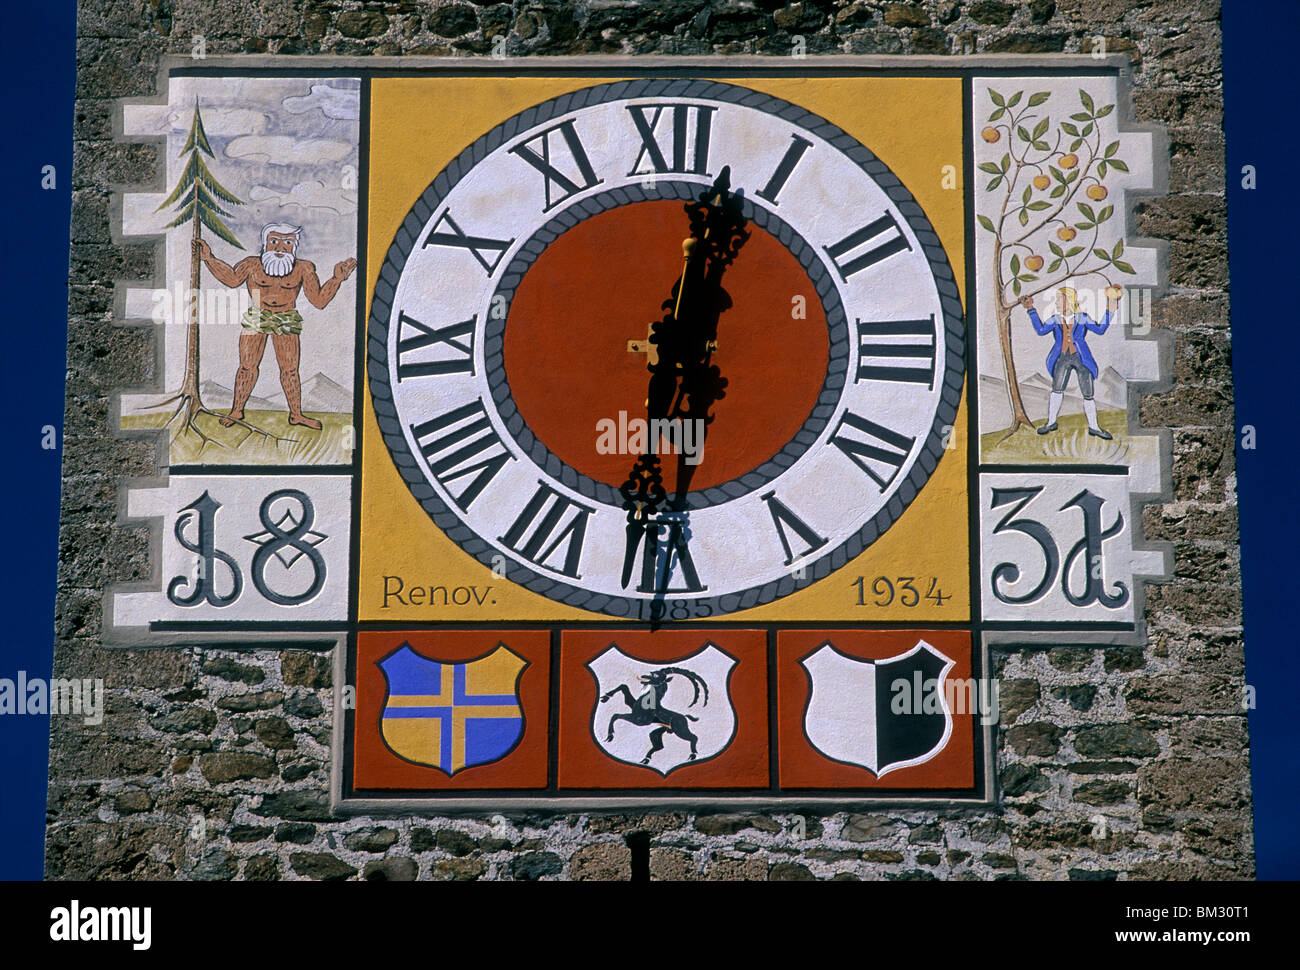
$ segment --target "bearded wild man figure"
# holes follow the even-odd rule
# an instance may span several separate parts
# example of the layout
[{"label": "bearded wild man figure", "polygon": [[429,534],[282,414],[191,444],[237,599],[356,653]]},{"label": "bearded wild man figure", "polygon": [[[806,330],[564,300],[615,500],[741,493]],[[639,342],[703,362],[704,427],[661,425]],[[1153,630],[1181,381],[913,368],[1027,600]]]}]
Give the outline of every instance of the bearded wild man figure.
[{"label": "bearded wild man figure", "polygon": [[296,257],[302,238],[302,227],[283,223],[269,223],[261,229],[261,255],[247,257],[232,266],[213,255],[207,241],[199,239],[194,244],[198,255],[216,280],[227,287],[247,286],[252,303],[241,320],[243,331],[239,339],[239,366],[236,374],[232,408],[220,422],[226,428],[244,419],[244,407],[256,384],[268,336],[272,342],[288,407],[288,423],[319,431],[322,423],[303,414],[301,408],[301,384],[299,375],[300,339],[303,318],[295,306],[300,290],[311,305],[324,310],[356,267],[356,260],[350,257],[336,264],[331,277],[321,286],[312,262]]}]

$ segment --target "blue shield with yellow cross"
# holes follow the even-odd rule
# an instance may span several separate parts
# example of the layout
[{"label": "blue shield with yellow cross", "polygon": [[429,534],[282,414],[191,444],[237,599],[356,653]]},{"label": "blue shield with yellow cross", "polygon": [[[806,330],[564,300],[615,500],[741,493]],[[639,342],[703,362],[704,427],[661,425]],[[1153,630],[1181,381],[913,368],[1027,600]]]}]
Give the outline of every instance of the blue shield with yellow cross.
[{"label": "blue shield with yellow cross", "polygon": [[462,769],[499,760],[512,750],[523,734],[524,720],[518,692],[519,679],[528,662],[502,644],[483,657],[465,662],[441,662],[421,656],[406,643],[378,663],[387,681],[388,691],[381,717],[381,733],[388,747],[398,756],[413,763],[435,767],[452,776]]}]

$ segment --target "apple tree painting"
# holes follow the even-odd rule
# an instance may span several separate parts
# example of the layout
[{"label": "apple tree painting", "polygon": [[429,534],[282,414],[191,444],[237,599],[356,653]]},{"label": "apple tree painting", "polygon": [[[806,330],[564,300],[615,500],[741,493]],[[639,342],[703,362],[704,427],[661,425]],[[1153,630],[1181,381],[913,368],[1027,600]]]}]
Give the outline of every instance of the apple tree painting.
[{"label": "apple tree painting", "polygon": [[1024,406],[1013,354],[1012,311],[1022,299],[1091,278],[1114,298],[1121,293],[1117,280],[1136,271],[1125,259],[1122,235],[1111,222],[1115,214],[1106,182],[1115,172],[1128,173],[1129,167],[1118,155],[1120,141],[1103,141],[1100,120],[1114,112],[1115,104],[1098,105],[1086,91],[1078,90],[1079,106],[1066,116],[1067,107],[1053,112],[1053,91],[1001,93],[989,87],[991,110],[980,136],[989,146],[1004,146],[1000,159],[982,162],[977,168],[989,178],[981,191],[992,194],[993,206],[977,217],[982,230],[991,234],[996,327],[1012,419],[1002,440],[1033,426]]}]

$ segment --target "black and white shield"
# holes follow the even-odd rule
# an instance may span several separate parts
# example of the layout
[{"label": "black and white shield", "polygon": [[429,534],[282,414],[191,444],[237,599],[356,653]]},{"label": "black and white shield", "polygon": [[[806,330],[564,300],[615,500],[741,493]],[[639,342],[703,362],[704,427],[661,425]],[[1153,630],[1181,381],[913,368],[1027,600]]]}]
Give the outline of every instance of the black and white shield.
[{"label": "black and white shield", "polygon": [[829,641],[800,661],[810,680],[810,696],[804,715],[804,732],[814,748],[830,759],[863,767],[879,777],[897,769],[928,762],[944,748],[952,734],[953,722],[944,681],[954,662],[922,639],[908,652],[883,660],[867,660],[844,655]]}]

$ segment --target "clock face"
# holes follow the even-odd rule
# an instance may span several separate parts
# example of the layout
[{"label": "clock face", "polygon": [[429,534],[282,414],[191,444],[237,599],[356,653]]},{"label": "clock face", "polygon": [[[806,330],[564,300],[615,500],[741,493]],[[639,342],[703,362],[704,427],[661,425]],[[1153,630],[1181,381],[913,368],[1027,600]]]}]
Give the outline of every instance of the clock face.
[{"label": "clock face", "polygon": [[[962,314],[956,283],[938,238],[909,191],[868,148],[826,121],[790,103],[735,85],[699,80],[643,80],[598,85],[539,104],[487,132],[439,173],[402,223],[378,277],[368,329],[368,380],[383,441],[413,496],[446,536],[504,579],[568,605],[633,619],[703,618],[767,603],[821,580],[862,552],[899,518],[932,474],[952,434],[965,371]],[[686,331],[684,357],[670,350],[669,326]]]}]

